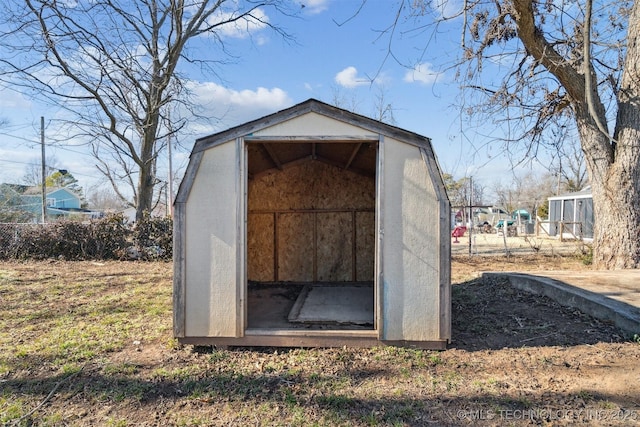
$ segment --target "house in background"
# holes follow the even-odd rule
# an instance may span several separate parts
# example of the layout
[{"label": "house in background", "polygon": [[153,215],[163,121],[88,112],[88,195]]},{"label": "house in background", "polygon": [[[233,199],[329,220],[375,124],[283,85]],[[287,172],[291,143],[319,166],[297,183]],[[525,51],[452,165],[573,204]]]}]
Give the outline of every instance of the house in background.
[{"label": "house in background", "polygon": [[594,215],[592,194],[590,185],[581,191],[550,197],[548,198],[549,204],[549,236],[557,236],[561,233],[560,228],[560,223],[562,223],[562,238],[577,238],[592,239],[593,235]]},{"label": "house in background", "polygon": [[[78,194],[66,187],[56,188],[47,189],[46,200],[46,210],[47,220],[52,220],[74,216],[89,219],[101,217],[102,213],[83,208],[81,199]],[[21,185],[9,184],[1,184],[2,189],[1,193],[2,200],[0,204],[6,205],[10,205],[14,211],[18,210],[24,212],[33,221],[41,221],[42,209],[42,197],[40,187],[30,187]]]},{"label": "house in background", "polygon": [[24,185],[0,183],[0,222],[30,222],[33,220],[33,216],[30,212],[23,210],[23,200],[22,195],[29,187]]}]

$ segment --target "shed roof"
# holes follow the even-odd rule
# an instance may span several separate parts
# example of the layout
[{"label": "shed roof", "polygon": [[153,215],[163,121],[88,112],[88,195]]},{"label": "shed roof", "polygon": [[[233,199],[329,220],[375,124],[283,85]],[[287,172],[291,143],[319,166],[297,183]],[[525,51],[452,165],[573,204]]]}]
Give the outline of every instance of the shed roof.
[{"label": "shed roof", "polygon": [[592,198],[592,193],[591,186],[588,186],[577,192],[567,193],[555,196],[548,197],[548,200],[564,200],[569,199],[588,198]]},{"label": "shed roof", "polygon": [[[330,105],[315,99],[310,99],[294,106],[218,133],[201,138],[196,141],[192,154],[197,153],[238,137],[244,137],[247,142],[254,142],[248,147],[249,163],[249,176],[253,177],[309,159],[316,160],[364,175],[375,176],[376,160],[375,144],[379,141],[378,135],[388,136],[426,149],[433,155],[430,138]],[[341,137],[318,135],[301,137],[291,136],[283,136],[279,139],[254,137],[253,133],[308,113],[314,113],[358,127],[372,133],[372,137]]]},{"label": "shed roof", "polygon": [[[429,138],[407,130],[324,103],[315,99],[309,99],[301,103],[277,112],[214,134],[197,139],[191,154],[191,163],[205,151],[218,145],[242,137],[248,144],[249,167],[248,176],[253,177],[312,159],[336,166],[365,176],[376,176],[376,145],[381,135],[401,141],[421,148],[432,158],[437,161]],[[320,129],[317,134],[296,135],[258,136],[253,134],[310,113],[314,113],[364,130],[361,135],[325,135]],[[176,200],[183,200],[188,192],[190,184],[180,186]],[[195,174],[194,165],[189,165],[186,176]]]},{"label": "shed roof", "polygon": [[[386,123],[339,108],[311,98],[294,106],[246,123],[196,140],[192,153],[196,153],[207,149],[211,147],[238,137],[242,137],[250,135],[257,131],[273,126],[304,114],[314,112],[336,120],[351,124],[372,132],[401,140],[405,142],[431,150],[431,142],[429,138]],[[322,135],[318,135],[318,139],[322,139]],[[283,137],[282,142],[287,141]]]}]

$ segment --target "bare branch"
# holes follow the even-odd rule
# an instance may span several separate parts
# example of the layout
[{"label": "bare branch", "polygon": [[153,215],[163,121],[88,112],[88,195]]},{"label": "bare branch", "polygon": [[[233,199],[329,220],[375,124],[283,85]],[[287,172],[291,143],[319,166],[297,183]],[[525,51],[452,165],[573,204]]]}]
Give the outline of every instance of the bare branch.
[{"label": "bare branch", "polygon": [[[196,116],[195,108],[187,104],[189,93],[178,72],[178,65],[182,60],[200,64],[211,72],[214,64],[224,64],[225,58],[235,58],[225,45],[224,31],[231,27],[250,35],[254,28],[264,28],[275,32],[287,41],[293,38],[283,30],[272,24],[265,14],[266,9],[287,15],[286,2],[271,0],[239,2],[232,0],[198,0],[192,3],[181,0],[141,0],[134,2],[123,0],[99,0],[73,3],[32,0],[9,0],[0,6],[4,12],[0,34],[0,45],[7,54],[0,56],[0,84],[19,89],[58,106],[68,113],[68,130],[75,129],[72,134],[92,144],[94,154],[100,156],[97,166],[121,197],[129,192],[117,189],[119,185],[132,186],[138,216],[152,208],[157,160],[166,146],[166,135],[182,132],[188,120]],[[188,52],[187,45],[198,36],[208,36],[218,50],[218,58],[211,59],[208,52]]]},{"label": "bare branch", "polygon": [[583,26],[584,38],[583,46],[584,52],[584,71],[585,87],[586,101],[589,113],[594,121],[598,129],[610,140],[615,142],[606,129],[596,111],[593,96],[593,71],[591,61],[591,29],[592,7],[592,0],[586,0],[585,13],[585,21]]}]

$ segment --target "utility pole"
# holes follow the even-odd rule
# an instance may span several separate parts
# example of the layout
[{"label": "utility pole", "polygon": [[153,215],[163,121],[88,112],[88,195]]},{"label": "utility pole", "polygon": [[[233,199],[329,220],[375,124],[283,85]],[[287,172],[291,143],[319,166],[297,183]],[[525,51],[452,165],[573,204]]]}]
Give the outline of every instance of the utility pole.
[{"label": "utility pole", "polygon": [[168,190],[167,188],[168,194],[166,192],[164,196],[168,196],[168,202],[170,205],[169,209],[172,219],[174,215],[173,201],[174,197],[173,180],[172,157],[172,139],[173,133],[172,128],[171,115],[169,110],[168,115],[168,133],[167,137],[168,153]]},{"label": "utility pole", "polygon": [[46,203],[46,171],[45,148],[45,144],[44,121],[44,116],[41,116],[41,167],[42,189],[42,195],[41,193],[42,201],[42,208],[41,212],[42,216],[42,224],[46,224],[46,212],[47,208]]},{"label": "utility pole", "polygon": [[469,181],[469,235],[468,233],[469,239],[469,243],[468,252],[470,258],[472,255],[472,249],[473,227],[474,227],[473,220],[473,178],[474,177],[470,176]]},{"label": "utility pole", "polygon": [[173,202],[174,195],[173,182],[172,159],[172,144],[171,131],[168,137],[168,170],[169,168],[168,175],[168,202],[170,205],[170,214],[172,218],[174,213]]}]

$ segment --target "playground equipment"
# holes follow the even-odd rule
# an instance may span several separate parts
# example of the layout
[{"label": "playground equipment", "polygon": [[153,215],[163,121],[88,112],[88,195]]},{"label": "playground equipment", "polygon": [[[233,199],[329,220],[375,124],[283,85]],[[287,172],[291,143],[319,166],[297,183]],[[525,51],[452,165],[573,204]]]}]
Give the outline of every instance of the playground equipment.
[{"label": "playground equipment", "polygon": [[453,230],[451,235],[452,235],[455,239],[453,243],[459,243],[458,238],[459,237],[463,237],[467,229],[467,227],[463,226],[456,226]]}]

